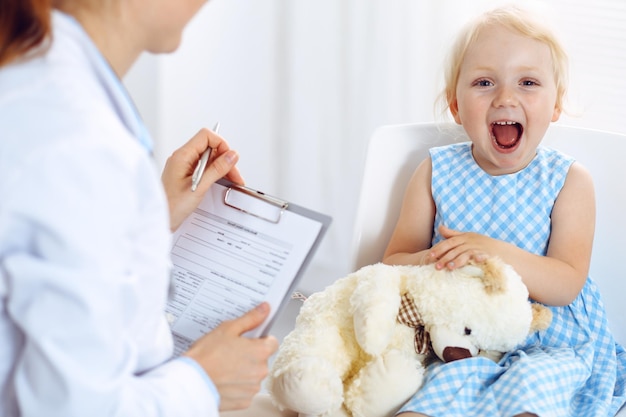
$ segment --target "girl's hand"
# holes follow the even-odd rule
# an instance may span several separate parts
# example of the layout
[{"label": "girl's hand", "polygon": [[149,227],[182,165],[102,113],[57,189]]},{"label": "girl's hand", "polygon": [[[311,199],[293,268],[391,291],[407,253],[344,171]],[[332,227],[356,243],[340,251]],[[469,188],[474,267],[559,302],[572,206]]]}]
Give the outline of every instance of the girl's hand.
[{"label": "girl's hand", "polygon": [[[243,185],[244,181],[235,165],[239,157],[236,151],[230,149],[226,141],[219,135],[207,129],[202,129],[169,157],[165,165],[162,175],[162,180],[167,198],[170,212],[170,227],[172,231],[176,230],[188,215],[195,210],[205,194],[213,183],[224,176],[234,183]],[[201,180],[195,192],[191,192],[191,178],[199,160],[202,154],[208,147],[212,148],[211,155]]]},{"label": "girl's hand", "polygon": [[493,248],[495,240],[486,236],[477,233],[456,231],[442,225],[439,228],[439,232],[446,239],[433,246],[427,256],[429,263],[435,263],[436,269],[441,269],[445,268],[452,270],[464,266],[471,260],[479,262],[483,261],[490,253],[494,253]]}]

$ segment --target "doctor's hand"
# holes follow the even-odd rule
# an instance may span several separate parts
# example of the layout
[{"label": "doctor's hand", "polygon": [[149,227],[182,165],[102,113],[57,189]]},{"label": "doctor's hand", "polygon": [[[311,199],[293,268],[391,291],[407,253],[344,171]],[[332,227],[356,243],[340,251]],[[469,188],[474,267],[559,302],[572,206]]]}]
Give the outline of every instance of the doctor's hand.
[{"label": "doctor's hand", "polygon": [[278,348],[278,340],[272,336],[254,339],[242,336],[246,332],[259,326],[268,316],[270,309],[268,303],[263,303],[239,318],[223,322],[217,327],[194,343],[185,355],[195,360],[207,373],[216,386],[221,398],[220,411],[226,411],[247,408],[251,403],[253,396],[260,390],[262,380],[268,375],[268,361],[270,357]]},{"label": "doctor's hand", "polygon": [[[220,178],[225,177],[235,183],[244,185],[244,181],[235,165],[239,157],[236,151],[230,149],[226,141],[219,135],[207,129],[202,129],[170,156],[166,162],[162,175],[162,181],[168,201],[170,216],[170,227],[172,231],[176,230],[188,215],[195,210],[205,194],[212,184]],[[195,192],[191,192],[191,180],[193,173],[202,154],[208,147],[212,148],[211,155],[201,180]]]}]

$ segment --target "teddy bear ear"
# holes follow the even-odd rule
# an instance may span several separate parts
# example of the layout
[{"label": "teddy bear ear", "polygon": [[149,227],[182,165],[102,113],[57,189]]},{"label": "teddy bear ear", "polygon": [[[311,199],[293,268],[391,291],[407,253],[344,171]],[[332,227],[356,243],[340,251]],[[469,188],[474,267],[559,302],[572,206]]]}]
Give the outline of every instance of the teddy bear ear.
[{"label": "teddy bear ear", "polygon": [[551,323],[552,317],[552,311],[544,305],[537,303],[532,303],[532,319],[530,329],[530,333],[547,329]]},{"label": "teddy bear ear", "polygon": [[506,287],[506,280],[504,274],[504,264],[499,258],[493,257],[489,257],[479,264],[483,272],[481,279],[486,291],[488,294],[501,293],[505,291]]}]

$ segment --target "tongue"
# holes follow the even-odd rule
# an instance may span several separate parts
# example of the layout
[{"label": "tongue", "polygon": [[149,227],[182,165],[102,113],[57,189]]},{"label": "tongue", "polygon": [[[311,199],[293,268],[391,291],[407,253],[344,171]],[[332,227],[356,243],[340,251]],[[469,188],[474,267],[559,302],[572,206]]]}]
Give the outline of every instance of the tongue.
[{"label": "tongue", "polygon": [[508,124],[504,125],[498,124],[493,124],[493,133],[498,144],[503,147],[508,147],[514,145],[518,138],[519,131],[517,125],[513,124]]}]

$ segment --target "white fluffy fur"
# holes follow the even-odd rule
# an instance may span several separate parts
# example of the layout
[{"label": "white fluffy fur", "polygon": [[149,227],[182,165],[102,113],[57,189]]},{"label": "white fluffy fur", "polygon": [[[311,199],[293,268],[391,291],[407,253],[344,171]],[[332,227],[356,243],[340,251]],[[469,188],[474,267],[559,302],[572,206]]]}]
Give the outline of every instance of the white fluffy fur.
[{"label": "white fluffy fur", "polygon": [[425,356],[416,354],[413,342],[414,330],[396,321],[401,294],[410,293],[431,335],[434,352],[442,359],[445,347],[464,347],[474,355],[486,350],[493,359],[493,352],[506,352],[522,342],[531,330],[533,314],[526,287],[512,268],[496,259],[490,259],[485,264],[465,267],[454,271],[437,270],[432,266],[391,266],[380,264],[367,266],[341,279],[306,300],[298,316],[294,330],[284,339],[272,367],[267,386],[274,401],[282,409],[290,409],[307,416],[353,416],[358,417],[391,416],[422,384]]}]

